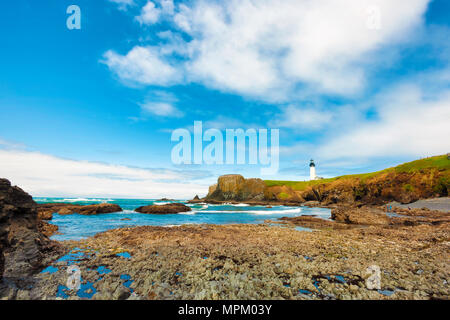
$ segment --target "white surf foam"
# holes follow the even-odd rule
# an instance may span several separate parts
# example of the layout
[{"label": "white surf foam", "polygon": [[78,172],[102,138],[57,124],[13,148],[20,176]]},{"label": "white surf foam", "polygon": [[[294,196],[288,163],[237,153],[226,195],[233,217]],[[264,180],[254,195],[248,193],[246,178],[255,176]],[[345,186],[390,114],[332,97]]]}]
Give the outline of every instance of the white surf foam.
[{"label": "white surf foam", "polygon": [[299,213],[303,210],[300,208],[293,208],[295,209],[277,210],[258,210],[238,211],[220,211],[214,210],[202,211],[205,213],[239,213],[241,214],[246,213],[263,215],[280,214],[288,214]]},{"label": "white surf foam", "polygon": [[98,199],[80,198],[67,198],[65,199],[56,199],[52,201],[55,202],[101,202],[106,203],[104,202],[114,201],[110,199]]},{"label": "white surf foam", "polygon": [[177,214],[184,215],[194,215],[199,211],[190,211],[188,212],[181,212]]},{"label": "white surf foam", "polygon": [[155,202],[152,204],[157,205],[163,205],[170,204],[170,202]]}]

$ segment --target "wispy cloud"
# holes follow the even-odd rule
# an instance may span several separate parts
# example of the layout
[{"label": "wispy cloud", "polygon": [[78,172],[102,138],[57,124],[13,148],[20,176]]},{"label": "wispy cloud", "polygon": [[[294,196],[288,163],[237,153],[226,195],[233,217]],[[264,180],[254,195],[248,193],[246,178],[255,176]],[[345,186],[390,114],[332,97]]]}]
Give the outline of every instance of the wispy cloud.
[{"label": "wispy cloud", "polygon": [[150,113],[157,116],[166,117],[173,117],[178,118],[183,116],[184,114],[179,110],[171,104],[163,102],[145,102],[140,105],[143,111],[146,112]]},{"label": "wispy cloud", "polygon": [[165,86],[179,82],[182,78],[177,69],[164,59],[160,52],[160,48],[156,47],[146,47],[136,46],[124,56],[117,53],[111,50],[105,53],[101,62],[107,65],[111,71],[115,73],[120,79],[126,83],[132,84],[155,85]]},{"label": "wispy cloud", "polygon": [[117,4],[119,9],[124,11],[128,9],[129,6],[134,6],[135,4],[134,0],[107,0],[110,2]]},{"label": "wispy cloud", "polygon": [[7,149],[24,149],[25,147],[25,145],[21,143],[10,141],[5,140],[1,138],[0,139],[0,147]]},{"label": "wispy cloud", "polygon": [[311,107],[306,108],[290,105],[282,109],[282,112],[276,116],[274,120],[270,121],[270,126],[276,127],[289,128],[304,131],[312,129],[313,130],[319,129],[328,124],[332,121],[333,117],[333,113],[331,111],[309,108]]},{"label": "wispy cloud", "polygon": [[174,118],[180,118],[184,116],[184,112],[183,112],[176,107],[177,102],[178,104],[178,99],[171,93],[158,90],[148,93],[146,98],[144,102],[139,104],[141,108],[142,112],[141,118],[145,118],[150,115],[161,117]]}]

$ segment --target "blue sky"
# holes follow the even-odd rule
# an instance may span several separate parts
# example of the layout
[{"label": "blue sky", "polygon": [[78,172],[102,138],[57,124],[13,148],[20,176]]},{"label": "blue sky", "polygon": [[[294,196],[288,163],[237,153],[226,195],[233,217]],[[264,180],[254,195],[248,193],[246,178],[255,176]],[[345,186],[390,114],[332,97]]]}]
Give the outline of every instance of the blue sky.
[{"label": "blue sky", "polygon": [[[387,0],[337,2],[330,0],[307,1],[295,0],[234,1],[108,0],[58,0],[34,1],[4,1],[0,6],[1,66],[0,81],[0,176],[8,178],[36,196],[190,197],[198,193],[203,196],[219,174],[240,173],[247,177],[260,177],[260,167],[255,165],[213,166],[204,165],[176,166],[171,163],[171,132],[178,128],[192,128],[194,121],[203,121],[205,128],[276,128],[280,130],[280,169],[278,174],[262,178],[290,180],[308,179],[308,159],[315,158],[319,175],[324,177],[377,170],[417,158],[450,152],[450,70],[449,66],[450,4],[444,0],[391,1]],[[77,4],[81,10],[81,30],[70,30],[66,28],[67,6]]]}]

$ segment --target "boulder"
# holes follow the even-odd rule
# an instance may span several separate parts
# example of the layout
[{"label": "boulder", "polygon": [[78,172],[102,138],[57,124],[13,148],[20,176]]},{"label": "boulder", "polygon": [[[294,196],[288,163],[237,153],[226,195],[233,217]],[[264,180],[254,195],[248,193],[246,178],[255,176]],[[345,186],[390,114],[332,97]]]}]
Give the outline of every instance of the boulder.
[{"label": "boulder", "polygon": [[101,203],[103,204],[99,204],[84,206],[82,206],[79,211],[80,211],[79,214],[86,215],[102,214],[107,213],[119,212],[123,211],[122,209],[119,205],[115,204],[105,203]]},{"label": "boulder", "polygon": [[143,206],[136,209],[135,211],[140,213],[149,214],[174,214],[183,212],[187,212],[191,211],[191,208],[183,204],[179,203],[169,203],[171,204],[161,205],[157,205]]},{"label": "boulder", "polygon": [[59,210],[58,213],[60,215],[70,215],[74,213],[71,209],[67,208],[63,208]]}]

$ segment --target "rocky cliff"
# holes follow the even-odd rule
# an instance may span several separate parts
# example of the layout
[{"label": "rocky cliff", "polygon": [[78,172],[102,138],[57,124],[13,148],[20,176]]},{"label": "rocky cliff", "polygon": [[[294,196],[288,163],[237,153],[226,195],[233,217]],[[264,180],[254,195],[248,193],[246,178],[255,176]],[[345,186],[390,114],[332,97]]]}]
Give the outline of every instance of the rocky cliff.
[{"label": "rocky cliff", "polygon": [[263,181],[259,179],[246,179],[239,175],[228,175],[220,177],[217,184],[210,187],[208,195],[204,200],[226,201],[230,200],[241,201],[267,201],[304,203],[313,201],[321,205],[337,205],[341,204],[350,205],[377,205],[395,201],[402,203],[410,203],[422,199],[437,197],[446,197],[450,188],[450,160],[445,156],[437,156],[406,163],[395,167],[372,173],[344,176],[328,179],[313,181]]},{"label": "rocky cliff", "polygon": [[36,209],[37,205],[33,200],[31,196],[18,187],[12,186],[8,180],[4,179],[0,179],[0,278],[5,277],[22,280],[40,270],[43,266],[44,260],[51,259],[52,254],[56,253],[58,248],[57,244],[51,241],[38,230],[39,221]]},{"label": "rocky cliff", "polygon": [[421,199],[426,199],[436,197],[444,197],[448,195],[449,184],[450,180],[447,173],[434,169],[427,169],[419,172],[401,173],[393,171],[387,172],[371,177],[366,178],[362,177],[353,177],[338,179],[331,182],[309,187],[301,193],[304,200],[316,200],[326,205],[343,203],[348,204],[365,204],[376,205],[396,201],[405,204],[411,203]]},{"label": "rocky cliff", "polygon": [[264,200],[267,188],[263,180],[259,179],[246,179],[240,175],[225,175],[218,178],[218,183],[210,187],[206,199],[210,200],[225,201],[231,200],[236,201],[250,201],[248,200],[259,201]]}]

